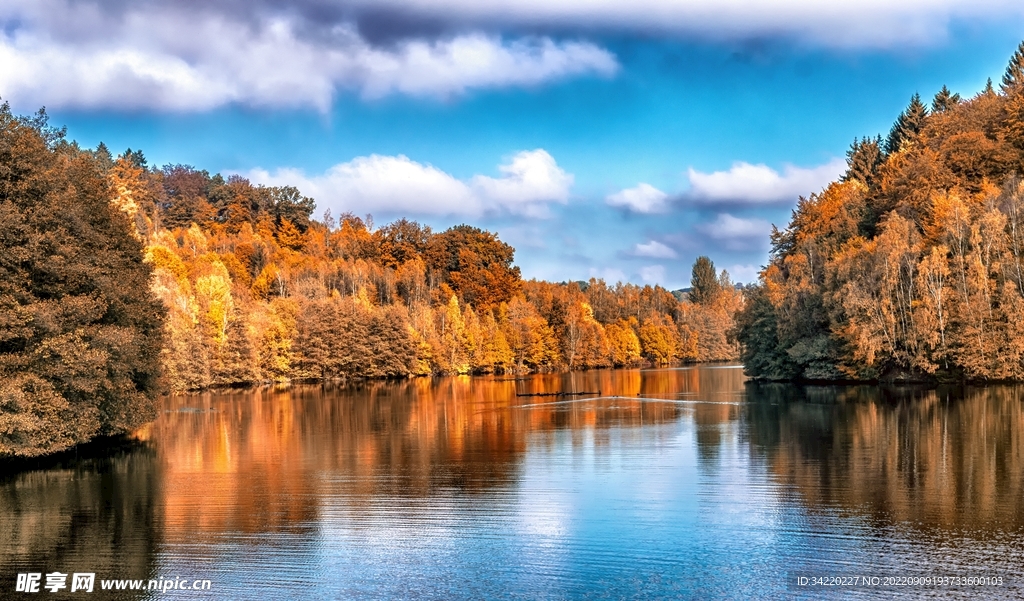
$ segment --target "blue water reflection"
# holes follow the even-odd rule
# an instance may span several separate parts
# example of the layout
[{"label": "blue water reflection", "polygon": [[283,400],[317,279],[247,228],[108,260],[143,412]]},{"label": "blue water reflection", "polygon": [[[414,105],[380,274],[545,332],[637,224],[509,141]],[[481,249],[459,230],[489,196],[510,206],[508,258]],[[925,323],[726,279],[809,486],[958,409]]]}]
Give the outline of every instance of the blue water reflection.
[{"label": "blue water reflection", "polygon": [[[719,366],[664,370],[626,370],[509,378],[452,378],[334,387],[300,387],[168,398],[161,418],[139,434],[139,448],[120,455],[10,474],[0,481],[0,551],[9,569],[2,586],[23,568],[64,569],[91,561],[108,573],[126,578],[170,577],[211,579],[214,588],[205,593],[169,591],[159,598],[259,599],[616,599],[963,598],[1020,598],[1024,589],[1016,576],[1024,562],[1024,396],[1016,387],[947,391],[772,387],[746,384],[739,369]],[[1002,587],[911,587],[801,588],[792,582],[797,574],[825,576],[1001,576]],[[601,396],[516,396],[601,390]],[[133,549],[134,562],[110,562],[126,549]],[[152,593],[121,593],[110,598],[155,598]],[[115,491],[121,503],[103,505],[104,492]],[[49,521],[66,525],[54,531],[38,528]]]}]

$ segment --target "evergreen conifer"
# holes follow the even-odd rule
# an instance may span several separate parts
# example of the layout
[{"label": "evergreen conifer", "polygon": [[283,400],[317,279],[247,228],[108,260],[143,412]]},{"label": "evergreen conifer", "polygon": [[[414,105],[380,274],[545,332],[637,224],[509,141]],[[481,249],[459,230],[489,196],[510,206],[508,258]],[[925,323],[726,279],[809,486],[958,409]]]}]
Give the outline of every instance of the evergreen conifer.
[{"label": "evergreen conifer", "polygon": [[690,302],[701,305],[707,305],[717,299],[721,291],[721,284],[714,265],[710,258],[706,256],[699,256],[692,267],[691,282],[691,289],[689,293]]},{"label": "evergreen conifer", "polygon": [[874,183],[878,170],[884,159],[881,149],[881,137],[877,136],[873,138],[862,138],[854,141],[846,154],[847,158],[848,169],[841,179],[843,181],[849,181],[853,180],[860,181],[870,188]]},{"label": "evergreen conifer", "polygon": [[1000,86],[1001,90],[1004,94],[1011,94],[1018,90],[1021,85],[1024,84],[1024,41],[1022,41],[1015,52],[1011,57],[1005,72]]},{"label": "evergreen conifer", "polygon": [[935,113],[945,112],[960,103],[961,99],[960,94],[951,92],[944,84],[942,88],[934,97],[932,103],[932,112]]},{"label": "evergreen conifer", "polygon": [[906,109],[899,115],[890,132],[885,144],[885,154],[891,154],[899,150],[902,145],[906,142],[914,140],[923,127],[928,114],[928,108],[921,102],[919,93],[915,93]]}]

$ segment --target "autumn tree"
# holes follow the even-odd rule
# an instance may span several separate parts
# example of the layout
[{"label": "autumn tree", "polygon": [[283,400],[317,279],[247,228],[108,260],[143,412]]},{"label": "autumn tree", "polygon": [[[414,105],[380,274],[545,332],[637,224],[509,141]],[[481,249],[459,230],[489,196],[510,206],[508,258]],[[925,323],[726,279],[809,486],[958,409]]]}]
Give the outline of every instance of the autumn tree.
[{"label": "autumn tree", "polygon": [[701,304],[684,301],[680,303],[676,320],[678,339],[677,357],[682,360],[693,362],[734,360],[738,358],[738,349],[731,335],[734,325],[734,317],[741,304],[741,294],[733,285],[727,272],[723,270],[718,277],[720,290],[713,301]]},{"label": "autumn tree", "polygon": [[311,198],[303,196],[298,189],[292,186],[283,186],[281,187],[272,187],[264,189],[266,199],[264,203],[265,212],[269,214],[278,225],[287,222],[303,233],[309,226],[311,216],[315,208],[315,201]]},{"label": "autumn tree", "polygon": [[416,356],[414,341],[406,324],[408,320],[405,308],[398,306],[392,306],[385,310],[370,310],[368,326],[368,360],[359,376],[372,378],[391,377],[403,377],[409,375],[414,367]]},{"label": "autumn tree", "polygon": [[516,359],[504,332],[494,315],[494,311],[486,311],[480,325],[480,335],[477,342],[478,355],[479,359],[474,365],[476,370],[485,373],[493,372],[498,373],[506,373],[512,370]]},{"label": "autumn tree", "polygon": [[468,225],[460,225],[431,237],[425,252],[425,260],[428,268],[445,282],[466,302],[480,309],[490,309],[510,300],[520,289],[520,273],[518,267],[513,266],[514,248],[500,241],[494,234]]},{"label": "autumn tree", "polygon": [[623,320],[606,325],[605,330],[609,351],[609,359],[614,366],[625,366],[634,365],[640,362],[642,358],[642,350],[639,338],[631,324]]},{"label": "autumn tree", "polygon": [[608,349],[605,329],[594,317],[592,309],[575,285],[570,289],[577,293],[568,298],[565,307],[562,336],[562,354],[570,370],[579,367],[595,367],[607,364]]},{"label": "autumn tree", "polygon": [[215,182],[209,191],[210,203],[216,212],[215,221],[224,225],[227,231],[233,233],[238,232],[244,224],[254,222],[259,210],[259,203],[255,189],[248,180],[238,175],[231,175],[225,182],[221,183],[219,178],[210,178]]},{"label": "autumn tree", "polygon": [[505,316],[505,334],[517,371],[522,371],[527,368],[537,368],[552,364],[557,356],[555,337],[550,327],[540,315],[535,307],[521,296],[516,296],[508,303],[503,312]]},{"label": "autumn tree", "polygon": [[217,213],[207,199],[207,194],[210,183],[209,172],[197,170],[189,165],[166,165],[161,171],[161,181],[164,192],[164,198],[160,204],[162,225],[170,229],[188,227],[193,223],[206,223]]},{"label": "autumn tree", "polygon": [[447,304],[437,312],[436,329],[438,337],[437,355],[442,372],[447,373],[464,374],[469,372],[470,368],[469,359],[470,350],[467,343],[465,325],[457,296],[452,295]]},{"label": "autumn tree", "polygon": [[663,316],[657,316],[640,325],[639,338],[643,354],[654,364],[666,364],[676,359],[679,345],[678,335]]},{"label": "autumn tree", "polygon": [[153,217],[156,199],[153,186],[147,177],[144,166],[139,166],[125,154],[110,163],[105,171],[116,195],[113,201],[116,207],[126,214],[132,222],[137,237],[150,234],[154,229]]},{"label": "autumn tree", "polygon": [[757,285],[747,291],[735,331],[747,372],[758,377],[818,379],[850,378],[964,380],[1017,379],[1024,377],[1024,356],[1019,315],[1024,303],[1021,252],[1024,247],[1021,222],[1022,193],[1018,175],[1024,162],[1024,97],[1019,93],[1024,51],[1023,44],[1011,59],[998,95],[989,82],[980,94],[965,100],[943,87],[933,101],[930,115],[915,95],[892,129],[873,184],[864,187],[865,178],[849,176],[799,203],[787,228],[773,232],[771,257]]},{"label": "autumn tree", "polygon": [[916,269],[918,265],[919,235],[912,223],[894,212],[883,221],[880,234],[873,240],[854,239],[839,252],[833,261],[830,286],[833,296],[829,300],[835,312],[834,321],[843,325],[836,336],[847,343],[846,355],[852,359],[851,366],[842,365],[848,376],[873,377],[879,371],[912,369],[917,352],[917,332],[914,309],[918,297]]},{"label": "autumn tree", "polygon": [[396,268],[410,261],[415,260],[423,256],[432,235],[430,227],[403,218],[378,228],[373,234],[373,238],[377,246],[379,259],[383,266]]},{"label": "autumn tree", "polygon": [[143,262],[142,246],[129,215],[111,201],[118,197],[94,156],[63,140],[63,132],[50,127],[42,110],[33,118],[15,117],[5,103],[0,109],[0,357],[0,455],[34,456],[59,451],[97,436],[128,432],[155,417],[153,400],[157,392],[158,362],[165,311],[149,292],[150,266]]}]

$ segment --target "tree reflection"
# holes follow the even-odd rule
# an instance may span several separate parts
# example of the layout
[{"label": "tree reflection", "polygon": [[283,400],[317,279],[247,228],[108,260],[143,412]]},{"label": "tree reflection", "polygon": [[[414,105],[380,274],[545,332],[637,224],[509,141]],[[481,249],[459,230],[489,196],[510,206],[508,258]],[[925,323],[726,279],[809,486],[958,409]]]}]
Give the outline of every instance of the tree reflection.
[{"label": "tree reflection", "polygon": [[160,472],[154,450],[148,445],[138,442],[117,444],[115,449],[100,450],[90,447],[56,461],[29,466],[4,464],[10,475],[0,477],[0,552],[7,573],[3,574],[5,591],[17,572],[92,572],[99,578],[121,578],[148,579],[154,575],[155,556],[161,525],[159,506]]},{"label": "tree reflection", "polygon": [[1024,497],[1024,388],[1013,386],[929,390],[909,388],[849,387],[803,387],[749,384],[746,420],[755,455],[763,455],[774,477],[797,490],[807,504],[815,508],[838,506],[865,513],[886,523],[906,523],[962,530],[999,531],[1021,527],[1021,504]]},{"label": "tree reflection", "polygon": [[[383,498],[406,499],[457,494],[475,495],[508,489],[516,483],[528,444],[552,445],[551,433],[567,430],[573,432],[662,423],[678,419],[683,409],[673,401],[690,398],[720,375],[698,376],[695,370],[598,370],[589,372],[518,377],[455,377],[367,382],[345,386],[319,385],[171,397],[160,419],[139,434],[159,448],[166,484],[165,510],[169,540],[194,538],[205,532],[270,532],[311,528],[324,505],[340,503],[350,508],[373,503]],[[602,395],[558,396],[524,396],[562,392],[598,392]],[[733,378],[742,378],[738,370],[728,370]]]}]

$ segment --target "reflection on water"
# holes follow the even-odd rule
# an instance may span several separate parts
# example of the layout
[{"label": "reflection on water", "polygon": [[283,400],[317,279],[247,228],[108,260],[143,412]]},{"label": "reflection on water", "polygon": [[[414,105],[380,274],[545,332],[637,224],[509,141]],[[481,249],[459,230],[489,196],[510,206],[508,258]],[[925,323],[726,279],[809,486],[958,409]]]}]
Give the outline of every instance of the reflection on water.
[{"label": "reflection on water", "polygon": [[[841,575],[853,569],[875,575],[944,572],[1003,575],[1005,586],[983,591],[985,597],[1013,598],[1024,593],[1014,574],[1024,560],[1024,389],[1013,387],[934,391],[745,384],[740,368],[716,366],[508,377],[461,377],[366,383],[354,386],[298,386],[167,398],[160,419],[138,433],[139,445],[100,457],[0,477],[0,597],[11,591],[17,571],[97,571],[98,577],[211,579],[210,599],[371,598],[816,598],[822,593],[793,587],[785,576],[798,572]],[[961,596],[963,589],[865,589],[844,591],[855,597]],[[197,594],[171,591],[160,597],[205,598]]]},{"label": "reflection on water", "polygon": [[[0,474],[0,575],[0,598],[14,598],[16,573],[85,572],[146,579],[151,578],[161,527],[158,510],[161,474],[154,450],[145,444],[130,444],[113,450],[67,460],[49,468]],[[130,595],[109,595],[104,598],[134,598]],[[42,590],[48,598],[62,597]],[[13,471],[10,465],[4,464],[6,471]]]},{"label": "reflection on water", "polygon": [[1024,522],[1024,388],[1017,386],[933,390],[895,389],[883,390],[876,387],[805,388],[777,385],[750,385],[747,421],[753,453],[763,455],[775,480],[795,487],[809,507],[843,507],[863,514],[881,523],[901,523],[952,530],[995,533],[1020,530]]}]

